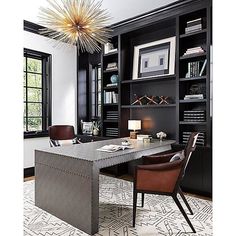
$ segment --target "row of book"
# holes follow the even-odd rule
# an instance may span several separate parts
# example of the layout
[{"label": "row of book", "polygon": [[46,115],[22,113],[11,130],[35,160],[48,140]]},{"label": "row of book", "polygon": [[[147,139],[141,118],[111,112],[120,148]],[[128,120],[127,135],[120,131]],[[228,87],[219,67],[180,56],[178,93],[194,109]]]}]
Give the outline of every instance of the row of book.
[{"label": "row of book", "polygon": [[[196,144],[196,145],[203,146],[205,145],[205,132],[200,132],[197,139]],[[188,142],[189,137],[192,132],[184,131],[182,134],[182,143],[185,144]]]},{"label": "row of book", "polygon": [[104,91],[104,104],[107,104],[118,103],[118,93],[117,93],[113,91],[108,91],[110,92]]},{"label": "row of book", "polygon": [[112,120],[118,120],[119,115],[118,117],[118,111],[107,111],[106,114],[105,119]]},{"label": "row of book", "polygon": [[204,95],[202,94],[188,94],[190,95],[185,95],[184,98],[184,100],[195,99],[204,99]]},{"label": "row of book", "polygon": [[187,110],[183,112],[185,113],[184,114],[183,117],[184,121],[191,122],[205,122],[206,118],[205,114],[205,110]]},{"label": "row of book", "polygon": [[185,32],[186,34],[191,33],[202,30],[202,18],[198,18],[190,21],[187,21],[187,25],[185,29]]},{"label": "row of book", "polygon": [[105,127],[105,132],[106,136],[111,137],[118,137],[119,133],[118,128],[107,127],[106,129]]},{"label": "row of book", "polygon": [[206,64],[207,60],[203,60],[205,61],[200,61],[188,62],[188,70],[186,74],[186,78],[196,77],[198,76],[202,76],[205,70],[206,66]]},{"label": "row of book", "polygon": [[188,48],[183,55],[184,56],[194,54],[200,53],[204,53],[205,51],[201,46],[197,46],[199,47]]}]

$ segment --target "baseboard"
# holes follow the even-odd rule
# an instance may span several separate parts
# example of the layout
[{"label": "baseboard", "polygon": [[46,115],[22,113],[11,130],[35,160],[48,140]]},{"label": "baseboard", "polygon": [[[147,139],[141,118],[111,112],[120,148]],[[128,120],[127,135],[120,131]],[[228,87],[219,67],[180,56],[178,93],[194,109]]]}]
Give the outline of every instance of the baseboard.
[{"label": "baseboard", "polygon": [[208,192],[199,190],[192,189],[184,187],[181,186],[182,191],[188,193],[194,194],[207,197],[212,198],[212,192]]},{"label": "baseboard", "polygon": [[24,168],[24,178],[34,176],[34,167],[29,167],[31,168]]}]

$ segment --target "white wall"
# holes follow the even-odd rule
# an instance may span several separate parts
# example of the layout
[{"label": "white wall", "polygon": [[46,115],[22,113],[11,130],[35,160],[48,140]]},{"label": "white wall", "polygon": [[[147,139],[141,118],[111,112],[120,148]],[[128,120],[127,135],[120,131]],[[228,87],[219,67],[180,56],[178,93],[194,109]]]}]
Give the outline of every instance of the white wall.
[{"label": "white wall", "polygon": [[[76,121],[76,89],[77,85],[76,78],[76,47],[68,44],[64,44],[61,46],[56,46],[55,41],[39,35],[24,31],[24,48],[26,48],[48,53],[52,55],[52,124],[68,124],[73,125],[77,130]],[[49,147],[48,138],[35,138],[31,139],[24,139],[24,168],[26,168],[34,166],[34,150],[40,147]]]}]

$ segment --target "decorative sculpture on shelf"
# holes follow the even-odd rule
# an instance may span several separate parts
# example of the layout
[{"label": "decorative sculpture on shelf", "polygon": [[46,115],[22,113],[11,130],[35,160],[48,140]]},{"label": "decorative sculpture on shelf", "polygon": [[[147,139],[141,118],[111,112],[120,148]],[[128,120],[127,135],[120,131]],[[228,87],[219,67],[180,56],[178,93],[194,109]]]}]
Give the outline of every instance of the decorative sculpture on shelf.
[{"label": "decorative sculpture on shelf", "polygon": [[81,48],[81,52],[87,51],[88,53],[92,53],[100,51],[101,47],[99,46],[102,44],[108,43],[108,38],[110,38],[110,33],[111,29],[108,29],[106,26],[110,17],[107,10],[101,9],[102,1],[84,0],[47,0],[49,7],[41,7],[39,16],[40,20],[40,24],[47,28],[41,29],[41,34],[46,35],[54,39],[65,43],[69,43],[77,46],[78,53]]},{"label": "decorative sculpture on shelf", "polygon": [[169,99],[169,96],[159,96],[160,100],[159,104],[161,105],[162,104],[168,104],[170,103],[166,100]]},{"label": "decorative sculpture on shelf", "polygon": [[136,94],[134,94],[135,100],[131,105],[140,104],[138,105],[143,105],[142,102],[142,101],[144,97],[145,96],[140,97]]},{"label": "decorative sculpture on shelf", "polygon": [[149,105],[152,104],[158,104],[154,99],[157,97],[155,96],[150,96],[150,97],[145,95],[146,97],[149,101],[147,104]]},{"label": "decorative sculpture on shelf", "polygon": [[155,100],[156,96],[146,96],[148,95],[141,96],[141,97],[136,94],[134,94],[135,100],[131,105],[135,105],[136,104],[141,105],[145,105],[158,104]]}]

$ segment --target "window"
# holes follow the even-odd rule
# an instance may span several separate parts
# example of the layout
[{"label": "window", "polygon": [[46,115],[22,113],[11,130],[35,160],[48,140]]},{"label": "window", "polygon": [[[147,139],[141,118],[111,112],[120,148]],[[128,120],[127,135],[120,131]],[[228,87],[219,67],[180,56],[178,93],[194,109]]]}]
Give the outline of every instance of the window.
[{"label": "window", "polygon": [[91,91],[92,99],[91,97],[92,103],[91,116],[92,120],[94,118],[100,118],[101,116],[101,65],[96,65],[98,66],[94,66],[92,70],[92,82]]},{"label": "window", "polygon": [[23,81],[24,97],[23,101],[24,103],[24,138],[30,137],[30,138],[34,137],[47,136],[48,134],[48,128],[51,124],[51,95],[50,91],[51,77],[50,71],[51,65],[51,55],[44,53],[27,49],[24,49],[23,68],[24,72],[24,83]]}]

